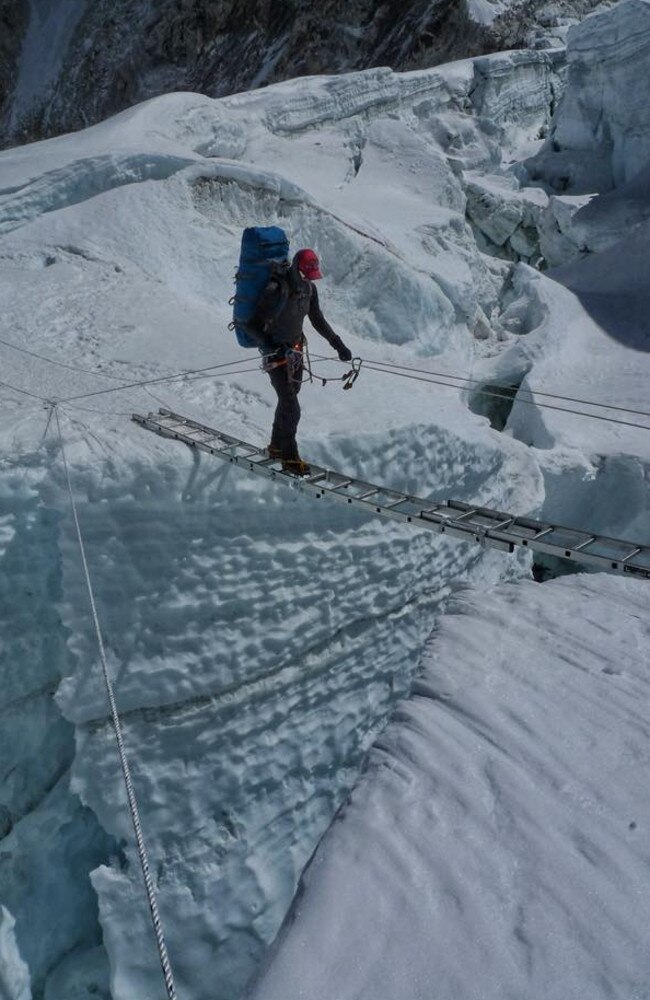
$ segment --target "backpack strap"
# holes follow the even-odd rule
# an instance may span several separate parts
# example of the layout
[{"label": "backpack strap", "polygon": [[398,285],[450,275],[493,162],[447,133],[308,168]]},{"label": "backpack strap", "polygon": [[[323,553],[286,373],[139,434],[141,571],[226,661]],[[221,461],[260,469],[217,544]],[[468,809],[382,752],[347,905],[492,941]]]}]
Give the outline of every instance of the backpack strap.
[{"label": "backpack strap", "polygon": [[271,273],[269,281],[277,283],[279,288],[279,295],[277,304],[271,312],[267,321],[269,324],[276,321],[283,311],[291,294],[291,284],[289,271],[289,267],[285,264],[276,264],[272,264]]}]

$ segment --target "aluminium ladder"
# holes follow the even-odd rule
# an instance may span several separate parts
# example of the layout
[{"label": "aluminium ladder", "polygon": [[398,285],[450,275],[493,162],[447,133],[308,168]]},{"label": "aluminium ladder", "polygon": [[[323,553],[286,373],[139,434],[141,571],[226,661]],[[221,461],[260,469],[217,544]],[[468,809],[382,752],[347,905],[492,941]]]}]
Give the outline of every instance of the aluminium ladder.
[{"label": "aluminium ladder", "polygon": [[165,409],[146,415],[133,414],[132,419],[141,426],[162,436],[177,440],[272,480],[287,483],[318,498],[327,497],[382,516],[427,528],[436,532],[512,553],[518,546],[608,571],[650,579],[650,546],[593,534],[452,500],[435,502],[359,480],[310,464],[311,475],[301,478],[282,470],[280,460],[269,458],[267,450],[248,443]]}]

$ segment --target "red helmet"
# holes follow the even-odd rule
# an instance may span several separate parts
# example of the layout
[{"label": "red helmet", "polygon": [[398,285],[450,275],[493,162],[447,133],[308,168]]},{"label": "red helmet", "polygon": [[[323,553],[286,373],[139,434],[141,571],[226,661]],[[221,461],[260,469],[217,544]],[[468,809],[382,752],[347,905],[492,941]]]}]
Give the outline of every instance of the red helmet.
[{"label": "red helmet", "polygon": [[322,279],[319,258],[313,249],[305,248],[298,251],[295,256],[296,266],[303,277],[310,280]]}]

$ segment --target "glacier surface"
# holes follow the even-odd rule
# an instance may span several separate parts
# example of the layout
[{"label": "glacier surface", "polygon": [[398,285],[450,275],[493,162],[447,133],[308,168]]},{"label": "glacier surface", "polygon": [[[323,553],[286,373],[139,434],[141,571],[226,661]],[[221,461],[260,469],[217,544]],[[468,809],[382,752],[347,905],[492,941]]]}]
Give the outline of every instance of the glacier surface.
[{"label": "glacier surface", "polygon": [[[3,690],[1,941],[16,999],[29,989],[48,1000],[158,995],[162,985],[105,701],[57,439],[42,401],[59,399],[65,445],[179,994],[226,1000],[239,996],[279,930],[306,862],[358,780],[365,757],[392,715],[391,735],[420,703],[406,701],[425,646],[435,621],[452,632],[459,595],[512,582],[492,598],[469,597],[464,623],[477,644],[490,609],[530,618],[529,645],[514,646],[510,660],[542,655],[560,606],[570,607],[558,629],[585,615],[585,588],[616,638],[624,604],[643,607],[644,584],[590,578],[541,586],[527,582],[531,562],[344,511],[317,508],[298,492],[263,483],[138,430],[129,414],[163,405],[263,445],[274,405],[268,381],[227,331],[232,280],[243,225],[280,223],[298,245],[315,245],[327,274],[320,293],[327,317],[359,357],[464,378],[442,388],[366,368],[351,392],[306,385],[300,441],[307,458],[436,500],[447,496],[648,542],[649,421],[636,428],[545,408],[529,389],[592,400],[597,415],[605,403],[644,411],[650,354],[599,325],[571,274],[539,273],[555,193],[550,180],[531,183],[531,164],[552,131],[564,87],[564,53],[531,50],[403,74],[381,69],[339,77],[312,77],[221,100],[181,93],[149,101],[89,130],[0,154],[0,301],[5,419],[0,435],[0,542],[3,596],[2,659],[12,683]],[[325,935],[332,910],[311,887],[314,865],[332,866],[332,891],[344,878],[355,895],[336,831],[355,830],[341,814],[309,870],[304,897],[325,922],[316,930],[294,905],[295,939],[284,932],[258,996],[289,995],[293,952],[305,935]],[[551,754],[541,721],[565,702],[542,680],[527,753]],[[397,869],[386,883],[385,934],[393,920],[431,917],[427,907],[408,909]],[[608,252],[601,237],[586,259],[562,242],[562,266],[597,268]],[[144,386],[129,384],[219,363],[232,371]],[[353,801],[392,795],[373,763]],[[450,889],[458,959],[474,933]],[[310,335],[314,371],[332,379],[343,370]],[[322,956],[350,974],[344,997],[356,989],[343,939]],[[543,968],[522,962],[515,981],[542,995]],[[598,856],[628,873],[640,854],[616,855],[609,842]],[[436,845],[419,868],[433,908]],[[491,928],[506,939],[532,933],[520,918]],[[563,719],[585,710],[590,690],[577,687]],[[358,988],[380,998],[379,984],[361,964]],[[507,822],[494,871],[512,858]],[[482,928],[500,897],[485,884]],[[639,663],[628,683],[642,685],[643,630],[638,627]],[[596,190],[571,218],[614,196]],[[533,810],[528,843],[538,843],[541,810]],[[506,401],[484,392],[503,384],[514,387]],[[521,671],[521,705],[535,694]],[[564,901],[566,926],[583,918]],[[316,960],[304,970],[306,983],[320,974]],[[625,686],[620,711],[625,717],[633,694]],[[414,811],[413,837],[429,813]],[[449,984],[463,972],[449,957]],[[53,900],[65,904],[53,931]],[[514,721],[501,735],[521,738]],[[507,816],[529,802],[522,794]]]}]

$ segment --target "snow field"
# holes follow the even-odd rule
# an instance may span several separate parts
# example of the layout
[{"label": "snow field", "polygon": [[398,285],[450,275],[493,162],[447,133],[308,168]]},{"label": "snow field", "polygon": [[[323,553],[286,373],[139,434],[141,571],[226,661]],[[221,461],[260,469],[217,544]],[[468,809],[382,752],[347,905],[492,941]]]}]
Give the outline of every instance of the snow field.
[{"label": "snow field", "polygon": [[650,820],[646,793],[648,758],[648,585],[600,575],[565,578],[542,586],[526,581],[455,599],[432,636],[409,700],[403,703],[371,750],[366,771],[312,859],[282,931],[251,998],[409,997],[535,998],[644,997],[650,970],[645,938],[650,902],[647,886],[648,844],[643,832]]}]

